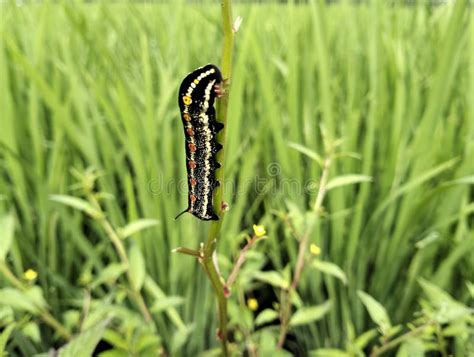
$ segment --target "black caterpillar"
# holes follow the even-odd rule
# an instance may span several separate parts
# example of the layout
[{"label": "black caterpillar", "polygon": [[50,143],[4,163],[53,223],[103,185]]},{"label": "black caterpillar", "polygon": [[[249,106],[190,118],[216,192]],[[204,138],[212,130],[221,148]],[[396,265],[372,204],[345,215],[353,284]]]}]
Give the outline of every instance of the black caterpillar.
[{"label": "black caterpillar", "polygon": [[223,148],[217,141],[216,135],[224,126],[217,121],[214,106],[215,97],[220,93],[218,89],[222,81],[221,71],[214,65],[210,64],[199,68],[186,76],[180,86],[178,100],[182,121],[184,126],[188,184],[189,191],[188,196],[188,208],[176,216],[175,220],[184,213],[188,212],[202,220],[216,220],[220,219],[213,209],[213,191],[219,184],[215,176],[215,170],[221,166],[216,160],[216,153]]}]

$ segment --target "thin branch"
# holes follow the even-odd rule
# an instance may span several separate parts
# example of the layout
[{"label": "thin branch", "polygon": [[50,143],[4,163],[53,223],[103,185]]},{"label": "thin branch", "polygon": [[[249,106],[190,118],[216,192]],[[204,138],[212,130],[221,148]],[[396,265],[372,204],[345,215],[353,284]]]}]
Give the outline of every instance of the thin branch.
[{"label": "thin branch", "polygon": [[428,327],[432,326],[437,323],[434,321],[430,321],[394,339],[389,342],[385,343],[378,347],[376,346],[373,348],[370,354],[370,357],[376,357],[381,356],[388,351],[394,348],[406,340],[410,338],[415,337],[419,335],[425,331]]},{"label": "thin branch", "polygon": [[[291,286],[292,289],[296,289],[300,279],[304,266],[305,260],[305,256],[307,249],[309,238],[314,228],[315,222],[317,220],[311,220],[308,228],[304,236],[300,241],[298,255],[293,280]],[[314,214],[318,218],[322,209],[322,205],[326,192],[326,187],[328,180],[331,163],[331,156],[328,156],[324,161],[323,170],[320,181],[319,188],[313,209]]]},{"label": "thin branch", "polygon": [[153,322],[152,316],[140,291],[133,288],[132,280],[129,261],[125,247],[116,230],[113,226],[107,219],[96,197],[93,192],[87,192],[86,196],[91,203],[96,209],[102,213],[100,217],[96,219],[102,227],[113,244],[122,263],[126,269],[126,274],[131,290],[131,294],[139,308],[146,322],[150,324]]},{"label": "thin branch", "polygon": [[282,349],[288,331],[291,312],[291,293],[296,290],[300,280],[305,264],[305,258],[307,251],[309,239],[314,229],[317,220],[321,214],[323,207],[323,202],[327,191],[326,187],[328,183],[329,173],[334,153],[332,148],[328,153],[324,161],[318,192],[313,207],[313,212],[316,218],[309,221],[308,226],[304,235],[300,240],[296,264],[292,282],[289,288],[281,290],[280,313],[280,332],[277,346]]},{"label": "thin branch", "polygon": [[254,234],[252,237],[242,249],[240,252],[239,257],[238,257],[230,274],[224,287],[225,291],[226,293],[227,291],[227,297],[230,296],[230,289],[233,284],[235,281],[240,270],[246,259],[245,257],[245,253],[249,250],[258,239],[260,237],[258,237]]}]

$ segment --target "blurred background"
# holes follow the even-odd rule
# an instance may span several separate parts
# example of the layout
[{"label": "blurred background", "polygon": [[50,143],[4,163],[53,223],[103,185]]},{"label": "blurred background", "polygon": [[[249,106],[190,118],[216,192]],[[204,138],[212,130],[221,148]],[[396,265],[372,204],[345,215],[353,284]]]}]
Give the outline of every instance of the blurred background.
[{"label": "blurred background", "polygon": [[[284,348],[297,356],[322,348],[347,349],[358,344],[356,337],[376,328],[356,293],[365,290],[385,307],[394,326],[412,321],[421,307],[419,278],[426,279],[462,303],[472,305],[474,274],[474,97],[474,38],[472,9],[465,1],[435,2],[260,2],[234,2],[233,16],[241,15],[244,21],[236,37],[227,132],[225,198],[229,204],[218,248],[221,271],[225,276],[254,223],[265,225],[268,238],[253,248],[229,304],[232,338],[243,352],[252,343],[268,343],[254,318],[278,302],[278,289],[252,278],[255,271],[284,271],[296,261],[298,232],[304,231],[306,212],[312,208],[321,172],[312,152],[324,157],[323,136],[340,141],[340,156],[331,168],[330,178],[351,174],[370,176],[372,181],[331,189],[324,203],[324,214],[309,240],[322,250],[318,258],[336,264],[345,274],[346,282],[312,269],[305,271],[298,292],[305,307],[331,300],[333,308],[320,320],[292,329]],[[186,214],[176,221],[172,218],[188,205],[183,131],[177,104],[177,89],[185,75],[203,64],[220,64],[222,40],[219,2],[3,2],[0,6],[0,189],[0,287],[0,331],[8,331],[3,345],[9,355],[35,355],[62,346],[67,339],[45,320],[43,311],[19,306],[22,287],[36,287],[34,298],[72,335],[113,315],[96,352],[115,350],[103,356],[162,354],[190,356],[215,352],[216,307],[211,288],[195,259],[170,252],[178,246],[198,248],[210,225]],[[85,199],[85,189],[93,187],[102,211],[117,231],[138,219],[149,219],[122,242],[129,249],[139,249],[140,269],[147,271],[142,295],[153,314],[155,329],[152,334],[144,330],[139,310],[126,296],[118,258],[99,218],[91,218],[79,201],[64,202],[64,196]],[[461,337],[446,336],[446,351],[461,356],[473,351],[465,334]],[[358,340],[363,354],[371,343]]]}]

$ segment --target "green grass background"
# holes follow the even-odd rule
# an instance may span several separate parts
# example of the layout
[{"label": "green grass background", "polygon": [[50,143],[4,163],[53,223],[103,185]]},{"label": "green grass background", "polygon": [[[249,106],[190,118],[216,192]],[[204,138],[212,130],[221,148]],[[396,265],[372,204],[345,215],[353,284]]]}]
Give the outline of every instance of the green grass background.
[{"label": "green grass background", "polygon": [[[245,19],[237,35],[229,114],[226,171],[230,209],[225,219],[218,251],[227,260],[238,252],[241,232],[250,232],[253,223],[265,223],[270,238],[256,248],[267,256],[267,265],[279,270],[289,261],[296,261],[297,242],[279,217],[280,212],[306,211],[316,195],[303,189],[303,183],[318,179],[321,169],[312,161],[287,145],[292,141],[322,153],[321,125],[332,138],[343,138],[342,151],[358,154],[337,161],[330,176],[355,173],[373,176],[373,182],[331,190],[325,204],[327,214],[310,239],[321,247],[323,257],[339,265],[348,274],[348,286],[309,270],[302,278],[300,293],[305,304],[312,305],[330,298],[335,304],[326,319],[298,330],[298,343],[308,348],[343,346],[352,327],[359,334],[373,325],[354,292],[364,290],[383,303],[395,323],[408,322],[419,307],[417,278],[425,277],[464,302],[470,301],[466,281],[474,281],[473,177],[474,173],[474,35],[471,10],[464,6],[390,6],[381,2],[357,6],[344,2],[337,5],[236,5],[233,13]],[[183,322],[195,326],[181,352],[190,355],[215,345],[215,305],[210,287],[197,263],[192,258],[170,253],[177,246],[196,247],[204,240],[208,224],[186,215],[176,222],[172,218],[186,206],[186,189],[178,190],[178,181],[185,178],[184,141],[177,103],[177,89],[185,74],[202,65],[221,61],[220,7],[216,4],[108,4],[59,4],[1,5],[0,34],[0,215],[12,211],[16,218],[15,243],[8,262],[19,276],[30,266],[40,273],[38,279],[54,315],[61,320],[64,312],[79,303],[83,293],[81,276],[98,273],[117,256],[100,227],[83,214],[49,200],[49,194],[73,194],[71,168],[82,170],[92,166],[101,170],[100,189],[114,197],[104,202],[108,217],[118,227],[138,218],[156,218],[161,224],[134,237],[144,252],[148,272],[165,294],[185,297],[185,304],[177,308]],[[169,342],[177,328],[168,316],[157,316],[158,333]],[[45,326],[42,343],[30,348],[44,352],[57,340]],[[106,298],[108,290],[100,287],[93,292],[94,298]],[[281,171],[275,176],[267,167],[276,163]],[[284,189],[286,182],[296,182],[292,189]]]}]

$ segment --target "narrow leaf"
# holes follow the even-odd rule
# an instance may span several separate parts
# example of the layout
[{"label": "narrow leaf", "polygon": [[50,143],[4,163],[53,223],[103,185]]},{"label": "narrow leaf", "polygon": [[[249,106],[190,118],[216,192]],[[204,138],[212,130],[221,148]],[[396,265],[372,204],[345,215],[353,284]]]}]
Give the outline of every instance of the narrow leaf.
[{"label": "narrow leaf", "polygon": [[328,191],[337,187],[338,187],[359,183],[364,182],[368,182],[372,181],[372,176],[351,174],[352,175],[344,175],[336,177],[329,181],[329,182],[326,187]]},{"label": "narrow leaf", "polygon": [[14,230],[14,218],[12,213],[10,213],[1,217],[0,218],[0,262],[4,261],[9,251],[10,251],[13,240]]},{"label": "narrow leaf", "polygon": [[175,355],[177,351],[181,348],[188,339],[190,335],[193,331],[195,327],[194,328],[194,324],[187,326],[183,329],[179,329],[174,332],[171,343],[171,351],[173,355]]},{"label": "narrow leaf", "polygon": [[383,334],[385,335],[391,327],[391,323],[385,308],[376,300],[368,294],[362,291],[358,290],[357,293],[362,302],[366,308],[371,318],[380,328]]},{"label": "narrow leaf", "polygon": [[467,176],[452,180],[445,183],[447,185],[452,185],[463,184],[474,185],[474,175],[469,175],[471,176]]},{"label": "narrow leaf", "polygon": [[111,319],[107,319],[93,327],[85,331],[80,334],[67,344],[59,350],[59,357],[92,356],[95,349],[102,337],[106,327],[110,320]]},{"label": "narrow leaf", "polygon": [[2,355],[3,357],[3,352],[6,351],[6,346],[11,334],[13,330],[16,326],[16,323],[11,323],[7,325],[0,334],[0,351],[2,351]]},{"label": "narrow leaf", "polygon": [[159,221],[154,219],[140,219],[135,221],[128,224],[119,231],[120,236],[122,239],[126,239],[134,234],[139,232],[150,227],[155,226],[159,224]]},{"label": "narrow leaf", "polygon": [[324,349],[319,349],[310,351],[309,354],[310,357],[349,357],[352,355],[342,350],[336,349],[326,348],[322,348]]},{"label": "narrow leaf", "polygon": [[33,286],[29,288],[23,293],[28,297],[32,305],[39,309],[43,309],[47,308],[47,303],[45,299],[44,300],[43,290],[38,286]]},{"label": "narrow leaf", "polygon": [[[37,343],[41,343],[41,333],[38,324],[34,322],[29,322],[23,326],[21,330],[23,334],[29,338],[33,341]],[[0,351],[1,349],[1,342],[0,344]]]},{"label": "narrow leaf", "polygon": [[321,166],[323,166],[323,160],[320,155],[315,152],[312,150],[302,145],[296,143],[290,142],[288,146],[294,149],[307,156],[318,163]]},{"label": "narrow leaf", "polygon": [[354,344],[358,349],[362,350],[368,345],[370,341],[377,337],[379,333],[376,329],[371,329],[367,331],[358,336],[354,342]]},{"label": "narrow leaf", "polygon": [[273,321],[278,318],[279,314],[275,310],[271,309],[265,309],[259,313],[255,320],[255,324],[258,326]]},{"label": "narrow leaf", "polygon": [[340,267],[333,263],[325,261],[318,260],[314,260],[312,264],[313,267],[322,272],[333,276],[341,280],[345,286],[347,283],[347,279],[346,275],[342,269]]},{"label": "narrow leaf", "polygon": [[182,297],[178,296],[170,296],[161,299],[157,301],[152,305],[151,310],[152,312],[156,313],[161,312],[168,309],[172,307],[175,307],[180,305],[183,304],[184,300]]},{"label": "narrow leaf", "polygon": [[439,323],[445,323],[458,320],[464,316],[468,316],[473,313],[473,310],[458,302],[446,292],[437,286],[423,279],[419,279],[419,283],[432,306],[437,310],[435,318]]},{"label": "narrow leaf", "polygon": [[10,306],[12,308],[16,310],[23,311],[27,311],[31,313],[39,313],[38,307],[33,304],[29,296],[24,292],[14,288],[4,288],[0,290],[0,305]]},{"label": "narrow leaf", "polygon": [[130,265],[130,274],[132,282],[133,287],[136,291],[140,290],[143,285],[145,279],[146,273],[145,262],[140,248],[137,244],[133,244],[131,248],[129,253]]},{"label": "narrow leaf", "polygon": [[417,338],[409,338],[403,342],[398,351],[396,355],[396,357],[423,357],[425,356],[425,352],[424,345],[422,340]]},{"label": "narrow leaf", "polygon": [[118,263],[111,263],[104,269],[100,272],[96,279],[92,282],[91,287],[92,288],[94,288],[102,284],[107,283],[113,283],[125,272],[126,268],[126,266],[122,264]]},{"label": "narrow leaf", "polygon": [[67,205],[83,212],[87,214],[93,218],[97,218],[101,217],[101,212],[96,209],[88,202],[82,199],[76,197],[65,195],[50,195],[50,200]]},{"label": "narrow leaf", "polygon": [[290,326],[296,326],[303,325],[319,320],[327,314],[331,308],[331,301],[329,300],[324,303],[316,306],[306,307],[301,308],[295,312],[290,321]]},{"label": "narrow leaf", "polygon": [[398,189],[391,193],[389,197],[384,200],[379,206],[374,213],[372,219],[374,219],[380,215],[390,204],[401,196],[409,192],[419,186],[432,179],[440,174],[445,171],[453,167],[459,160],[458,158],[453,158],[431,169],[424,173],[417,175],[414,179],[403,185],[398,188]]},{"label": "narrow leaf", "polygon": [[253,278],[254,278],[260,281],[270,284],[270,285],[284,289],[288,288],[289,284],[279,272],[275,271],[257,271],[253,273]]}]

